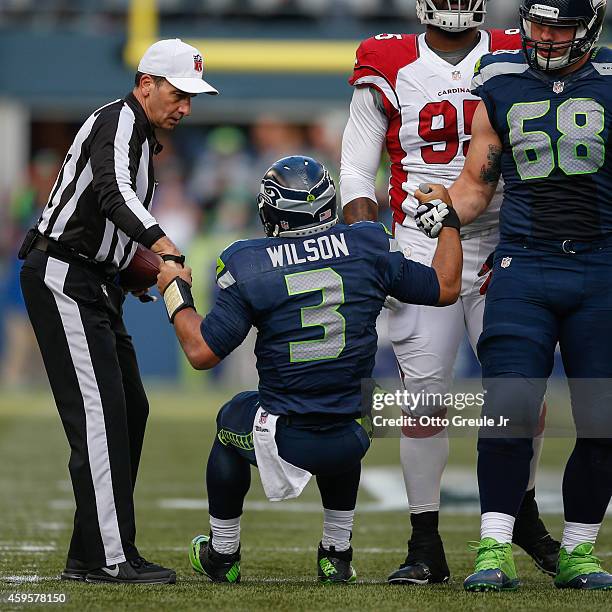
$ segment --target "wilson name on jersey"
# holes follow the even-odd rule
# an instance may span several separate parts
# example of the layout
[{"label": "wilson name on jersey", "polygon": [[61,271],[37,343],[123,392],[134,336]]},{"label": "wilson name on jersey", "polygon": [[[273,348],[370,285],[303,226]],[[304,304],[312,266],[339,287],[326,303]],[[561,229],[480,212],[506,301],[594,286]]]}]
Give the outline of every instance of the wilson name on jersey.
[{"label": "wilson name on jersey", "polygon": [[[482,56],[492,51],[521,48],[521,38],[518,30],[482,30],[476,47],[457,66],[447,62],[430,49],[425,40],[425,35],[383,34],[363,41],[358,49],[354,72],[349,82],[352,86],[376,88],[382,95],[388,123],[386,143],[391,162],[390,202],[395,222],[411,227],[416,227],[414,220],[416,201],[412,196],[421,182],[434,182],[450,186],[458,177],[464,165],[470,142],[473,117],[480,99],[471,92],[471,81],[475,66]],[[497,225],[501,197],[489,206],[487,213],[467,228],[470,233]]]},{"label": "wilson name on jersey", "polygon": [[512,240],[528,237],[540,239],[590,241],[612,233],[612,166],[606,156],[612,123],[612,49],[598,48],[592,54],[588,63],[574,73],[561,77],[530,69],[522,53],[506,53],[484,56],[476,71],[473,84],[475,93],[483,99],[492,125],[503,143],[502,170],[505,183],[504,198],[500,218],[501,239]]}]

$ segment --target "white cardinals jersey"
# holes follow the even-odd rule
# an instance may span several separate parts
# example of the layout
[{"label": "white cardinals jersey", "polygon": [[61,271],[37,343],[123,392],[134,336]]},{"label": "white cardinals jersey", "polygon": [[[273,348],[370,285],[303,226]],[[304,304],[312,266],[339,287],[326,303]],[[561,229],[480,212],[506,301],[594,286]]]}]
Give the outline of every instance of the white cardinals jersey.
[{"label": "white cardinals jersey", "polygon": [[[425,35],[382,34],[364,41],[358,49],[354,72],[349,84],[358,87],[373,87],[381,93],[388,122],[386,145],[391,160],[390,203],[395,223],[416,228],[414,218],[416,201],[412,195],[423,182],[440,183],[448,187],[457,179],[463,168],[471,139],[472,120],[480,100],[471,93],[471,83],[476,65],[484,54],[501,50],[513,50],[521,48],[520,30],[482,30],[477,46],[458,64],[454,65],[439,57],[425,42]],[[502,193],[498,193],[486,212],[472,224],[462,230],[463,234],[483,231],[497,224]]]}]

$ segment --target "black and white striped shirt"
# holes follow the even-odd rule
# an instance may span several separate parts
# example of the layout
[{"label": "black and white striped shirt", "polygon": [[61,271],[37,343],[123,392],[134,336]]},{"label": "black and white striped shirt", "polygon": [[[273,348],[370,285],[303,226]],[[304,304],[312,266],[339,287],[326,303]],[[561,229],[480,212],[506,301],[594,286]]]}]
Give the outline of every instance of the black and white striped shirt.
[{"label": "black and white striped shirt", "polygon": [[120,269],[127,267],[139,243],[148,247],[165,235],[149,211],[155,186],[152,156],[161,149],[144,110],[131,92],[125,99],[115,101],[95,111],[83,124],[71,145],[37,226],[39,232],[86,257]]}]

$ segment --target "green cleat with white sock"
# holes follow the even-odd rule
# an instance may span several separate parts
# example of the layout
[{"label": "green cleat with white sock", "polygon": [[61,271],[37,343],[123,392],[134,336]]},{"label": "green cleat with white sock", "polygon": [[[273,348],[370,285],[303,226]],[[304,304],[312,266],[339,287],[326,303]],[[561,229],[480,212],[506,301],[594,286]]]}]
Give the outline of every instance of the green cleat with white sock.
[{"label": "green cleat with white sock", "polygon": [[583,590],[605,590],[612,589],[612,575],[604,570],[599,559],[593,553],[594,545],[588,542],[577,545],[570,554],[564,546],[560,550],[556,575],[554,579],[555,586],[560,589],[569,588]]},{"label": "green cleat with white sock", "polygon": [[333,545],[326,549],[320,542],[318,549],[317,562],[318,582],[325,584],[355,584],[357,580],[357,576],[355,571],[351,564],[353,552],[352,547],[345,551],[336,551]]},{"label": "green cleat with white sock", "polygon": [[512,553],[512,545],[508,543],[501,543],[493,538],[485,537],[478,543],[470,548],[477,551],[474,573],[467,577],[463,583],[465,590],[475,592],[516,590],[520,585],[515,566]]},{"label": "green cleat with white sock", "polygon": [[212,545],[212,536],[200,535],[194,538],[191,543],[189,553],[189,559],[192,567],[196,573],[204,575],[213,582],[222,583],[239,583],[241,578],[240,563],[240,546],[235,553],[229,554],[222,554],[215,551]]}]

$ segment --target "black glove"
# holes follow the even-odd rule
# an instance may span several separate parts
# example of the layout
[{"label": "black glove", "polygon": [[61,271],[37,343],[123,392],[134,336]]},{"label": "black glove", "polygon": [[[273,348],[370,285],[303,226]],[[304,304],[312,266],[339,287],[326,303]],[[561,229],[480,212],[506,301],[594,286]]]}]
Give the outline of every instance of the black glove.
[{"label": "black glove", "polygon": [[142,304],[143,303],[147,303],[156,302],[158,298],[155,296],[153,296],[147,292],[136,296]]}]

